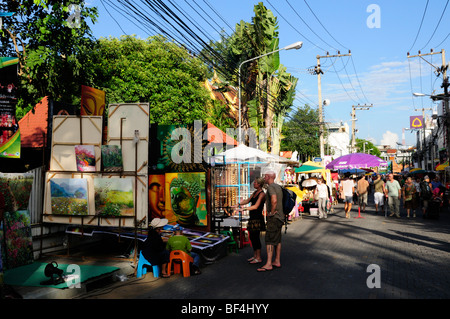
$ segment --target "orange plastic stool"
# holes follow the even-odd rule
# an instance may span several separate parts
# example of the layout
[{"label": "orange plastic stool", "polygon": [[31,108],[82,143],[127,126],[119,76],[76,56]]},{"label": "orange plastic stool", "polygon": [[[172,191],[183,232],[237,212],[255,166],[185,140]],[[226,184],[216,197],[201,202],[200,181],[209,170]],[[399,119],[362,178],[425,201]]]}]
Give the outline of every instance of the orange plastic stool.
[{"label": "orange plastic stool", "polygon": [[190,277],[190,263],[193,263],[193,258],[188,254],[183,251],[179,250],[175,250],[170,252],[170,260],[168,266],[168,271],[172,272],[172,265],[174,274],[181,273],[181,268],[182,266],[182,271],[183,277]]}]

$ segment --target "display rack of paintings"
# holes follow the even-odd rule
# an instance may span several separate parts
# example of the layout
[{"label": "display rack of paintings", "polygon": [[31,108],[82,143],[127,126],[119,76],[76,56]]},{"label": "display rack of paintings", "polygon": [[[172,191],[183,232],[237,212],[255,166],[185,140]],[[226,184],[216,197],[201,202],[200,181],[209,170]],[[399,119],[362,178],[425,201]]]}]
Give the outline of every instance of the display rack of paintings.
[{"label": "display rack of paintings", "polygon": [[117,227],[147,227],[148,195],[147,159],[148,153],[148,104],[113,104],[109,108],[107,145],[102,145],[102,116],[53,116],[52,151],[50,169],[46,174],[43,222],[94,226]]}]

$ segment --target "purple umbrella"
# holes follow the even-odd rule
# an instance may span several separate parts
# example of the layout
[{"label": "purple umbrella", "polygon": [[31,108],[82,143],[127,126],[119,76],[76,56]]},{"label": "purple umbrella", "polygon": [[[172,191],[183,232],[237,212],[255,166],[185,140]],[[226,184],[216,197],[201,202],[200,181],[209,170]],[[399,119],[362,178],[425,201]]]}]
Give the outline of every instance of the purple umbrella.
[{"label": "purple umbrella", "polygon": [[326,166],[327,169],[337,170],[344,169],[348,169],[369,168],[374,167],[387,166],[387,162],[373,155],[362,153],[354,153],[345,155],[335,159]]}]

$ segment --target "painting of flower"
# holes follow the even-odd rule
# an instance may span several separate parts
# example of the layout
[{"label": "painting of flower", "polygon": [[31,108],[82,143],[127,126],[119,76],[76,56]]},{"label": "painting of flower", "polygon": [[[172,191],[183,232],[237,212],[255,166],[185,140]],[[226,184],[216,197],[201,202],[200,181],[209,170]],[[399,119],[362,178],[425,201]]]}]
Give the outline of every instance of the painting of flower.
[{"label": "painting of flower", "polygon": [[76,160],[77,170],[81,172],[87,172],[96,171],[96,166],[94,145],[76,145],[75,148],[75,154]]},{"label": "painting of flower", "polygon": [[134,197],[132,179],[128,178],[94,178],[95,206],[96,215],[103,216],[134,216]]},{"label": "painting of flower", "polygon": [[75,178],[52,178],[50,182],[51,204],[52,214],[63,215],[71,215],[73,216],[88,215],[88,195],[87,180],[82,178],[79,179]]}]

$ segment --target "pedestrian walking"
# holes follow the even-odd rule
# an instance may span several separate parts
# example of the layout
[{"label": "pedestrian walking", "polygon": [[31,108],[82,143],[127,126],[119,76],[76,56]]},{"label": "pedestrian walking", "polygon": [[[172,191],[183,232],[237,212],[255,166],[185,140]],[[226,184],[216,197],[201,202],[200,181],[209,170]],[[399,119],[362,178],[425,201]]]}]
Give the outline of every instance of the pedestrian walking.
[{"label": "pedestrian walking", "polygon": [[376,214],[378,214],[378,207],[380,207],[382,212],[384,209],[384,203],[385,189],[385,185],[384,181],[381,177],[381,175],[377,175],[376,179],[373,184],[374,186],[374,199]]},{"label": "pedestrian walking", "polygon": [[[265,230],[265,223],[263,215],[263,210],[265,202],[265,193],[263,189],[265,182],[264,177],[260,177],[255,179],[253,185],[255,190],[249,198],[243,200],[235,206],[233,206],[237,211],[248,210],[249,212],[249,218],[247,228],[254,253],[252,257],[247,260],[250,264],[260,263],[262,262],[261,255],[261,247],[260,232]],[[252,205],[248,207],[240,207],[249,203]]]},{"label": "pedestrian walking", "polygon": [[317,180],[317,184],[315,192],[315,196],[319,197],[318,198],[318,203],[319,219],[327,218],[327,208],[328,200],[329,196],[330,196],[328,187],[324,182],[323,178],[322,177]]},{"label": "pedestrian walking", "polygon": [[429,203],[432,199],[432,194],[433,196],[432,189],[432,185],[430,182],[429,176],[425,176],[423,180],[420,185],[421,192],[420,193],[422,204],[422,210],[423,216],[426,216],[426,213],[429,206]]},{"label": "pedestrian walking", "polygon": [[400,218],[400,209],[401,191],[401,187],[398,181],[394,179],[394,177],[392,173],[388,175],[388,181],[386,182],[385,189],[385,193],[388,199],[388,201],[389,209],[391,213],[389,216],[391,217],[395,215],[398,218]]},{"label": "pedestrian walking", "polygon": [[407,217],[408,218],[410,218],[410,213],[412,209],[413,211],[413,217],[416,217],[415,210],[416,208],[414,199],[416,191],[416,188],[412,181],[412,177],[407,177],[405,183],[402,188],[403,207],[406,209]]},{"label": "pedestrian walking", "polygon": [[346,216],[346,218],[350,218],[350,212],[352,207],[353,199],[354,187],[354,183],[353,179],[350,178],[350,174],[346,174],[344,179],[341,183],[340,189],[343,194],[344,198],[344,208]]},{"label": "pedestrian walking", "polygon": [[264,174],[265,183],[268,185],[266,193],[266,208],[267,216],[265,240],[267,255],[267,261],[263,266],[257,269],[258,272],[272,271],[274,267],[281,268],[281,232],[284,221],[283,203],[282,202],[283,195],[281,187],[275,183],[275,179],[276,175],[272,170]]},{"label": "pedestrian walking", "polygon": [[362,212],[365,212],[365,208],[367,204],[368,200],[369,183],[368,182],[365,177],[366,176],[362,176],[357,183],[357,190],[356,190],[358,197],[358,204],[361,209],[362,206]]}]

